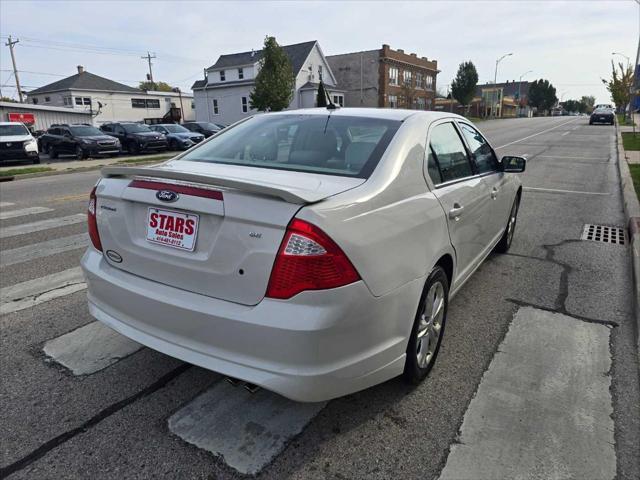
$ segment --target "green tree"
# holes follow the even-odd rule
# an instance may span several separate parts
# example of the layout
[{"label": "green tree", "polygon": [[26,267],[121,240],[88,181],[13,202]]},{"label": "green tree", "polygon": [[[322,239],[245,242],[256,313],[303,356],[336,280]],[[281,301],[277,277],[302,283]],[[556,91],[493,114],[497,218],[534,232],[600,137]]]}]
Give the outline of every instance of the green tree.
[{"label": "green tree", "polygon": [[580,101],[583,106],[583,110],[581,110],[581,113],[591,113],[595,104],[596,99],[595,96],[582,96],[580,100]]},{"label": "green tree", "polygon": [[260,61],[260,71],[256,77],[254,90],[250,93],[250,103],[251,107],[260,111],[279,111],[288,107],[293,94],[294,78],[290,60],[284,51],[278,44],[275,37],[267,36],[265,40]]},{"label": "green tree", "polygon": [[317,107],[326,107],[327,105],[327,95],[326,90],[322,81],[320,81],[320,82],[317,93]]},{"label": "green tree", "polygon": [[567,111],[568,112],[579,112],[582,105],[580,101],[571,99],[570,100],[564,101],[562,104],[563,109]]},{"label": "green tree", "polygon": [[451,85],[451,95],[462,105],[466,108],[470,104],[474,97],[478,80],[477,71],[472,61],[460,63],[456,76]]},{"label": "green tree", "polygon": [[551,109],[557,103],[556,90],[548,80],[541,79],[531,83],[529,88],[528,101],[530,106],[537,108],[539,113],[545,112]]},{"label": "green tree", "polygon": [[618,109],[624,109],[630,101],[630,92],[633,82],[633,70],[629,65],[625,68],[622,63],[618,63],[619,71],[615,68],[614,61],[611,62],[612,70],[612,75],[610,80],[602,79],[602,81],[611,95],[611,99]]},{"label": "green tree", "polygon": [[167,83],[162,81],[156,82],[145,81],[139,83],[139,89],[147,91],[151,90],[156,91],[168,92],[172,91],[173,87]]}]

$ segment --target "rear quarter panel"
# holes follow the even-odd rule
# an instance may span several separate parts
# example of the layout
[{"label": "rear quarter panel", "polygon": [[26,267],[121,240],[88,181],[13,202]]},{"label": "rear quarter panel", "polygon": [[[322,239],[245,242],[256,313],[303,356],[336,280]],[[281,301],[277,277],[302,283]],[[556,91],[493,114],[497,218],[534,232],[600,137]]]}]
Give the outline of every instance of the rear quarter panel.
[{"label": "rear quarter panel", "polygon": [[440,257],[447,252],[455,260],[442,207],[430,191],[423,174],[423,166],[429,121],[419,114],[406,119],[387,149],[371,177],[361,186],[302,209],[297,216],[311,222],[321,228],[337,242],[352,262],[374,296],[382,296],[413,280],[427,276]]}]

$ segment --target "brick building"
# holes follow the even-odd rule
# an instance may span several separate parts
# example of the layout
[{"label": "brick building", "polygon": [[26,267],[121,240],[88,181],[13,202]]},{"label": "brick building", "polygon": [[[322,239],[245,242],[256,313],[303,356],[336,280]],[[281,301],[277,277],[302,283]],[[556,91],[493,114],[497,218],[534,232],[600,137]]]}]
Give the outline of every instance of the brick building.
[{"label": "brick building", "polygon": [[437,61],[421,57],[414,53],[407,54],[402,49],[394,50],[385,44],[380,49],[329,56],[327,60],[341,89],[345,90],[345,107],[354,107],[406,108],[410,109],[433,110],[436,87]]}]

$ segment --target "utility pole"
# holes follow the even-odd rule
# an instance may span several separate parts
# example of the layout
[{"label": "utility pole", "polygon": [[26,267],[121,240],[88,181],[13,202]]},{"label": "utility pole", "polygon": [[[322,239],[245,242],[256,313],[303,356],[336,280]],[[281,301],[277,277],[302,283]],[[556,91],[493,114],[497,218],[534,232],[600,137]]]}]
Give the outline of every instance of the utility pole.
[{"label": "utility pole", "polygon": [[18,73],[13,46],[20,42],[17,38],[14,42],[9,34],[8,41],[5,45],[9,47],[13,66],[14,75],[20,103],[24,103],[23,95],[20,84],[19,79]]},{"label": "utility pole", "polygon": [[152,56],[148,51],[147,56],[143,56],[140,58],[145,59],[148,61],[149,71],[149,80],[151,83],[152,88],[155,88],[155,86],[153,78],[152,68],[152,64],[151,60],[156,58],[155,54]]}]

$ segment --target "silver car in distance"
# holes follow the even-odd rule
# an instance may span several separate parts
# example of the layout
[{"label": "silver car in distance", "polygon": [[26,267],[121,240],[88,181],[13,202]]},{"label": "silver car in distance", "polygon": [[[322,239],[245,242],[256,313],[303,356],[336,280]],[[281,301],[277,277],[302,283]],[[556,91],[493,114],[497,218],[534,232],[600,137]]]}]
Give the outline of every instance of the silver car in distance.
[{"label": "silver car in distance", "polygon": [[446,324],[448,302],[492,250],[506,252],[513,237],[522,188],[514,173],[525,170],[524,157],[499,158],[481,133],[466,118],[444,113],[388,109],[328,109],[321,108],[256,115],[236,124],[173,159],[152,167],[107,167],[92,193],[87,214],[91,244],[81,261],[88,285],[89,310],[95,318],[137,342],[176,358],[260,386],[299,401],[321,401],[352,393],[402,374],[412,383],[421,381],[434,365]]}]

